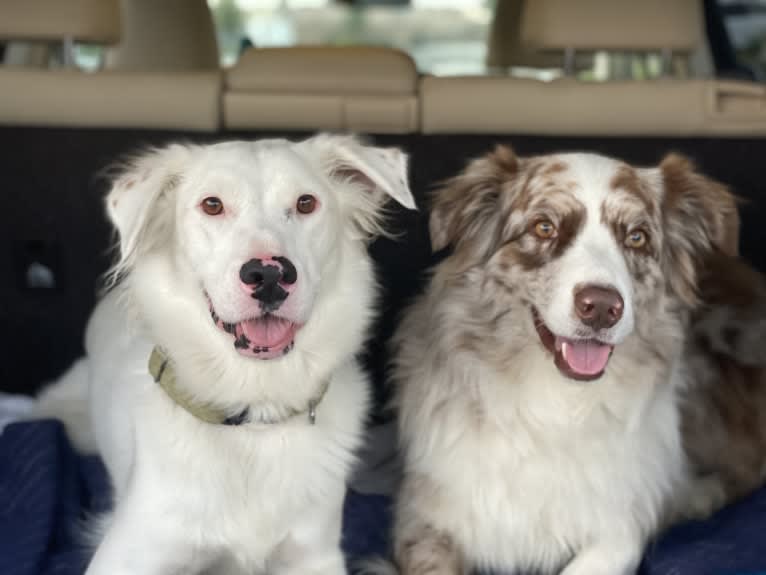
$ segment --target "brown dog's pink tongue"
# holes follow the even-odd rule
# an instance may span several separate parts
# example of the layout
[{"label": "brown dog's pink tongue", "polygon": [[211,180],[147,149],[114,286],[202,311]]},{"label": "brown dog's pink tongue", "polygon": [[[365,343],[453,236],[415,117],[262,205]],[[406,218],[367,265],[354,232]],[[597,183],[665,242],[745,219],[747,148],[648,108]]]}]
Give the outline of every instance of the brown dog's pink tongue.
[{"label": "brown dog's pink tongue", "polygon": [[557,338],[557,348],[560,344],[561,353],[566,363],[573,372],[583,375],[595,375],[603,372],[606,367],[608,361],[612,350],[612,346],[593,340],[571,340],[563,338]]},{"label": "brown dog's pink tongue", "polygon": [[269,317],[255,319],[244,322],[241,324],[244,333],[248,340],[258,347],[272,347],[284,342],[290,335],[293,327],[292,323],[284,319],[268,316]]}]

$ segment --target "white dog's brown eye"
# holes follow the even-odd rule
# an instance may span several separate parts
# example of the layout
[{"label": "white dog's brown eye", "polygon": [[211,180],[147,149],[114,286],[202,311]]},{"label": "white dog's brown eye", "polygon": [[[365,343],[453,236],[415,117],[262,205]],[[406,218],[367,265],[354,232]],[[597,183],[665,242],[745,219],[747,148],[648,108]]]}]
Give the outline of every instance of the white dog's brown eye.
[{"label": "white dog's brown eye", "polygon": [[203,211],[207,214],[212,216],[219,215],[223,212],[224,208],[222,201],[216,197],[206,197],[201,203],[201,207]]},{"label": "white dog's brown eye", "polygon": [[648,237],[646,232],[640,229],[631,231],[626,237],[625,242],[626,247],[633,249],[639,249],[645,246],[648,240]]},{"label": "white dog's brown eye", "polygon": [[313,196],[308,194],[304,194],[299,197],[296,204],[296,208],[299,213],[304,214],[309,214],[315,211],[317,204],[317,199]]},{"label": "white dog's brown eye", "polygon": [[556,227],[551,222],[546,220],[543,220],[536,223],[534,227],[534,231],[535,235],[541,239],[547,240],[556,237],[557,231]]}]

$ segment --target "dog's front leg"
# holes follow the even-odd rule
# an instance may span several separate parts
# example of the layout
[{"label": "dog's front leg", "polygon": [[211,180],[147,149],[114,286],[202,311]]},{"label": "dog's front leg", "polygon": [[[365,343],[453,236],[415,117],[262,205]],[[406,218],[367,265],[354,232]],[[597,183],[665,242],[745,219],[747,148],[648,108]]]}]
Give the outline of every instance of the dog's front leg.
[{"label": "dog's front leg", "polygon": [[395,560],[402,575],[466,575],[470,571],[463,550],[453,534],[440,526],[430,512],[449,509],[448,503],[442,499],[440,486],[431,479],[423,475],[412,474],[405,477],[399,496],[394,539],[394,550]]},{"label": "dog's front leg", "polygon": [[300,521],[290,532],[287,537],[276,549],[269,561],[268,574],[273,575],[346,575],[347,572],[343,555],[340,549],[343,496],[339,496],[333,505],[322,504],[322,509],[307,509]]},{"label": "dog's front leg", "polygon": [[183,538],[183,530],[173,529],[163,517],[155,511],[130,506],[127,499],[117,509],[112,523],[86,571],[86,575],[168,575],[185,574],[194,575],[204,570],[213,558],[193,548],[189,542]]},{"label": "dog's front leg", "polygon": [[448,534],[436,531],[428,525],[422,524],[415,530],[410,531],[411,536],[398,539],[396,545],[396,559],[401,575],[465,575],[468,571],[462,556],[453,540]]},{"label": "dog's front leg", "polygon": [[562,575],[634,575],[640,563],[644,549],[643,539],[639,537],[635,539],[627,538],[597,542],[579,552],[560,574]]}]

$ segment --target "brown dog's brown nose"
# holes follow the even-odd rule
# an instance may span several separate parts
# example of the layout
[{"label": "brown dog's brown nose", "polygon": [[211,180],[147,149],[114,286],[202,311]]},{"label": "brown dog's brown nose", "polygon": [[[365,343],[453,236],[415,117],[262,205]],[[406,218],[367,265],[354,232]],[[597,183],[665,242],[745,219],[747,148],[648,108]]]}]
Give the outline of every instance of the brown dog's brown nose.
[{"label": "brown dog's brown nose", "polygon": [[574,298],[575,310],[582,323],[596,330],[607,329],[612,327],[619,322],[623,314],[624,301],[619,292],[615,288],[587,285],[575,291]]}]

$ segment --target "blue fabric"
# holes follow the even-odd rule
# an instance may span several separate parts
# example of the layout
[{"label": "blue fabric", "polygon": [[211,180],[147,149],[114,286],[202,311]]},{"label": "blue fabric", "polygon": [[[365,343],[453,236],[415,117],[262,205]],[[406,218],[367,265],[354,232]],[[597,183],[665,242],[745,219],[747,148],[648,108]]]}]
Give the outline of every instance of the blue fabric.
[{"label": "blue fabric", "polygon": [[[0,436],[0,575],[76,575],[82,573],[87,558],[77,543],[77,530],[88,516],[108,509],[109,490],[104,468],[98,458],[77,456],[68,442],[58,422],[13,423]],[[727,508],[708,521],[687,523],[671,530],[650,547],[640,575],[766,575],[766,487],[746,500]],[[350,492],[345,505],[343,547],[350,559],[385,553],[391,522],[390,500],[385,497],[360,495]]]}]

